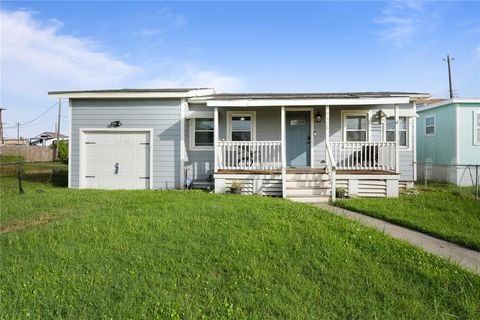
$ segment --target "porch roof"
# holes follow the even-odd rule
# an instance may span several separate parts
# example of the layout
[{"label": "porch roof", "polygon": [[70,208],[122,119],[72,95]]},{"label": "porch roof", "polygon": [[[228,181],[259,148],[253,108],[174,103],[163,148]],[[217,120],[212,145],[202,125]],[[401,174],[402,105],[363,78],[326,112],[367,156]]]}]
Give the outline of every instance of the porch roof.
[{"label": "porch roof", "polygon": [[190,102],[200,102],[201,99],[207,106],[216,107],[241,107],[264,106],[302,106],[325,105],[361,105],[384,104],[397,104],[408,103],[415,100],[428,98],[430,95],[426,93],[398,92],[345,92],[343,93],[237,93],[217,94],[200,98],[192,98]]}]

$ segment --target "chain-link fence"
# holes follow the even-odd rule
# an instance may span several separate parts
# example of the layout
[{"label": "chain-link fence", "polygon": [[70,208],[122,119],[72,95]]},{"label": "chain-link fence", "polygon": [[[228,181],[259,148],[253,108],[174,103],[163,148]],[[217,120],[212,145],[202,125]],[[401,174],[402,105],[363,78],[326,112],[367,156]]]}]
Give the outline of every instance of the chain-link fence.
[{"label": "chain-link fence", "polygon": [[417,174],[419,181],[423,180],[424,185],[426,188],[430,182],[448,182],[464,187],[473,187],[476,199],[479,199],[480,171],[480,165],[478,164],[443,165],[433,165],[432,162],[426,161],[417,163]]},{"label": "chain-link fence", "polygon": [[58,187],[67,187],[68,183],[68,166],[62,162],[29,162],[17,161],[19,162],[0,163],[0,184],[2,188],[17,188],[20,193],[25,192],[24,184],[29,182],[47,184]]}]

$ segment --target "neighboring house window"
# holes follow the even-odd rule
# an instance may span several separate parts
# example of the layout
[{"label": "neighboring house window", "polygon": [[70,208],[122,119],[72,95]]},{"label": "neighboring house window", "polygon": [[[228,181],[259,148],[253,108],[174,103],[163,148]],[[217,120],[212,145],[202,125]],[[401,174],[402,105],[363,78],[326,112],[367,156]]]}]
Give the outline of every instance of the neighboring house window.
[{"label": "neighboring house window", "polygon": [[476,135],[475,139],[475,143],[476,145],[480,145],[480,111],[475,111],[474,114],[474,132]]},{"label": "neighboring house window", "polygon": [[250,112],[240,113],[233,113],[229,112],[228,117],[229,139],[232,141],[250,141],[255,140],[255,113]]},{"label": "neighboring house window", "polygon": [[367,141],[368,132],[367,127],[367,115],[350,115],[346,114],[344,117],[344,121],[345,131],[344,137],[345,141]]},{"label": "neighboring house window", "polygon": [[434,135],[436,131],[436,117],[434,116],[427,116],[425,119],[425,135]]},{"label": "neighboring house window", "polygon": [[[399,122],[398,126],[399,134],[399,145],[402,147],[408,147],[408,118],[406,117],[399,117]],[[386,120],[386,141],[390,142],[394,142],[396,141],[395,132],[395,117],[388,117]]]},{"label": "neighboring house window", "polygon": [[192,119],[193,125],[191,138],[192,140],[191,149],[204,150],[208,150],[212,149],[214,141],[214,118],[196,118]]}]

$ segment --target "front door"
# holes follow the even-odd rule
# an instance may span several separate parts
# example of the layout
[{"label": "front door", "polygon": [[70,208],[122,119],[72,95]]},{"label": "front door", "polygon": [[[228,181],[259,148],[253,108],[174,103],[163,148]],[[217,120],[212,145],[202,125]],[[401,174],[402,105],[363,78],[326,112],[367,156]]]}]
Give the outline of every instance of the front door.
[{"label": "front door", "polygon": [[310,111],[287,111],[286,116],[286,142],[287,166],[292,167],[310,167]]}]

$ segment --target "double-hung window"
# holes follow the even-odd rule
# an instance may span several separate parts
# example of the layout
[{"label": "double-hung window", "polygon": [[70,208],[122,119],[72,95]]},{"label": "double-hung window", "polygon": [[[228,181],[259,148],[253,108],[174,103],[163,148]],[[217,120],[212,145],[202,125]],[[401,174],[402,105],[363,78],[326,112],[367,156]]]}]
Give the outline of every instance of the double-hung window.
[{"label": "double-hung window", "polygon": [[255,140],[255,113],[253,112],[233,113],[229,112],[227,118],[228,116],[228,123],[229,137],[231,141],[251,141]]},{"label": "double-hung window", "polygon": [[368,130],[367,115],[350,115],[346,114],[344,117],[344,124],[345,128],[344,139],[346,141],[368,141]]},{"label": "double-hung window", "polygon": [[190,121],[193,121],[192,126],[191,145],[191,149],[196,150],[194,149],[201,150],[209,150],[213,148],[214,132],[214,118],[195,118]]},{"label": "double-hung window", "polygon": [[425,135],[427,136],[431,135],[435,135],[436,129],[436,119],[435,115],[431,115],[433,116],[427,116],[425,119]]},{"label": "double-hung window", "polygon": [[[399,143],[400,147],[404,147],[407,148],[408,146],[408,118],[406,117],[399,117],[398,129],[399,131]],[[388,117],[386,120],[386,138],[385,140],[389,142],[394,142],[396,141],[395,132],[395,117]]]}]

